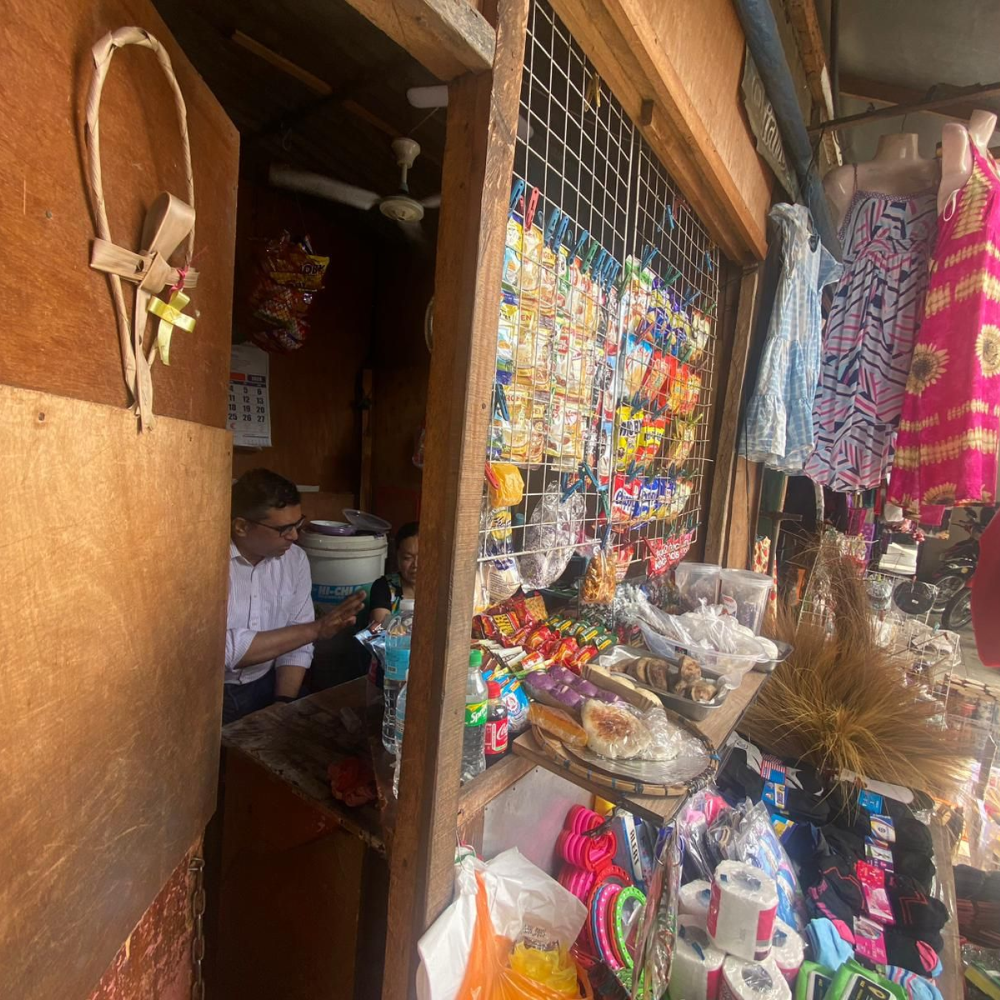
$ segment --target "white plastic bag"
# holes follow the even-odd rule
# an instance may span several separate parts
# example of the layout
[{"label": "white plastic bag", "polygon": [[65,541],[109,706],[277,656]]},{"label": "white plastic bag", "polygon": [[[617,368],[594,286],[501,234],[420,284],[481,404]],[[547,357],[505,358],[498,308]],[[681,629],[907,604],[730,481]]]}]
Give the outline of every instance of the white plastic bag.
[{"label": "white plastic bag", "polygon": [[485,864],[474,857],[465,857],[456,871],[456,898],[421,938],[418,944],[420,963],[417,975],[417,1000],[454,1000],[462,984],[471,948],[476,918],[476,871],[483,873],[490,907],[490,916],[495,932],[515,942],[522,941],[536,947],[559,944],[569,948],[577,938],[588,913],[584,904],[515,849],[509,849]]}]

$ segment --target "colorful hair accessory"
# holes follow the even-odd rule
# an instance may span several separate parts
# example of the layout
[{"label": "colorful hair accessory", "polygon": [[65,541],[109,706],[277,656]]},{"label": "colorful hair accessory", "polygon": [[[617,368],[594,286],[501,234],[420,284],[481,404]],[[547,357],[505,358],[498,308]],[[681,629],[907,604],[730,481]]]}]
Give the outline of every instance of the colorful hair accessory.
[{"label": "colorful hair accessory", "polygon": [[627,946],[626,939],[626,928],[624,923],[625,909],[630,900],[641,906],[645,906],[646,900],[645,894],[635,887],[624,887],[616,896],[614,900],[614,910],[612,934],[613,945],[618,956],[626,968],[631,969],[634,963],[633,957]]},{"label": "colorful hair accessory", "polygon": [[623,967],[617,959],[611,937],[611,928],[608,916],[609,903],[613,906],[614,897],[621,891],[621,887],[613,883],[601,884],[594,897],[590,915],[590,922],[592,937],[595,944],[598,956],[613,972]]}]

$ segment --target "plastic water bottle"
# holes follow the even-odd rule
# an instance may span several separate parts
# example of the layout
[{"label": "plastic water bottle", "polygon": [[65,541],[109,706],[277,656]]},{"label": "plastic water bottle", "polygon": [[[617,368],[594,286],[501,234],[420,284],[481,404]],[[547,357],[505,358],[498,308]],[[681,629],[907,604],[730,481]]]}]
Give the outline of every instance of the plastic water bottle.
[{"label": "plastic water bottle", "polygon": [[408,687],[405,683],[398,695],[395,708],[395,752],[396,758],[394,766],[393,787],[394,797],[398,798],[399,775],[401,768],[401,754],[405,723],[406,702]]},{"label": "plastic water bottle", "polygon": [[482,653],[479,649],[471,651],[466,693],[461,781],[467,782],[485,770],[485,732],[487,717],[487,689],[482,677]]},{"label": "plastic water bottle", "polygon": [[385,630],[385,666],[383,688],[384,709],[382,731],[383,746],[391,755],[396,753],[396,729],[395,716],[397,699],[407,680],[410,657],[410,647],[414,613],[414,600],[403,599],[397,612],[387,620]]}]

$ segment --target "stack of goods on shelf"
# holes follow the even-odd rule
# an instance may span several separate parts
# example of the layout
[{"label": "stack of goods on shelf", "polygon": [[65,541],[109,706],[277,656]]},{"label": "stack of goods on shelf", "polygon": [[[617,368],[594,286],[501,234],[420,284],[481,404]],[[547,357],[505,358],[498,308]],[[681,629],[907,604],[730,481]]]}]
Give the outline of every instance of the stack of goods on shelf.
[{"label": "stack of goods on shelf", "polygon": [[644,887],[651,873],[653,845],[649,841],[647,828],[628,815],[606,818],[587,808],[575,805],[567,815],[556,846],[562,865],[558,881],[586,905],[588,915],[574,948],[574,954],[585,969],[598,996],[616,992],[616,984],[631,990],[635,950],[635,937],[646,898]]}]

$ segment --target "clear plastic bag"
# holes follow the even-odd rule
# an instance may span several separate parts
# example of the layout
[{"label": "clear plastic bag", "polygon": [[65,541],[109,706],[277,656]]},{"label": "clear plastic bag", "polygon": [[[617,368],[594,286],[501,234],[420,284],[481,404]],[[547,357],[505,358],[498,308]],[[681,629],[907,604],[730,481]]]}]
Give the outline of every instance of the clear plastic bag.
[{"label": "clear plastic bag", "polygon": [[521,585],[521,579],[513,549],[511,512],[508,508],[493,509],[484,501],[481,523],[483,534],[483,554],[488,560],[483,565],[486,588],[490,604],[513,597]]},{"label": "clear plastic bag", "polygon": [[520,556],[519,565],[524,590],[546,588],[555,582],[565,570],[573,554],[585,511],[585,503],[581,494],[575,492],[564,500],[558,483],[550,483],[530,514],[524,533],[524,548],[527,554]]},{"label": "clear plastic bag", "polygon": [[[510,968],[509,959],[514,948],[519,945],[541,950],[568,951],[579,934],[588,913],[583,903],[517,851],[511,848],[485,864],[474,857],[464,857],[458,870],[455,900],[421,938],[418,946],[421,962],[417,979],[417,1000],[566,1000],[567,996]],[[580,972],[585,997],[592,996],[585,973]]]},{"label": "clear plastic bag", "polygon": [[769,809],[762,801],[747,810],[735,839],[735,859],[750,864],[764,872],[775,880],[778,890],[778,917],[798,931],[803,931],[808,920],[805,903],[794,868],[779,840],[770,821]]},{"label": "clear plastic bag", "polygon": [[631,995],[634,1000],[641,994],[647,997],[662,997],[667,991],[676,938],[679,894],[684,850],[675,824],[663,831],[657,853],[657,860],[651,880],[638,937],[638,946],[635,962]]}]

